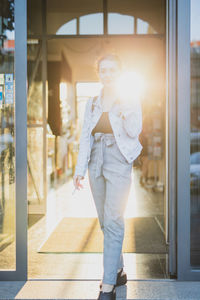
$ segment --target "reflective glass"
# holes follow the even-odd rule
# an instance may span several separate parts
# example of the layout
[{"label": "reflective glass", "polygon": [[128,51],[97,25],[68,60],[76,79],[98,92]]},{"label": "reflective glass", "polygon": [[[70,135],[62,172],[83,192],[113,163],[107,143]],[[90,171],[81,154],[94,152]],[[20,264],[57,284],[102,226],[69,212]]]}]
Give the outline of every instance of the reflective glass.
[{"label": "reflective glass", "polygon": [[190,196],[191,201],[190,205],[191,209],[191,266],[200,266],[200,200],[200,17],[200,4],[199,0],[191,0],[191,44],[190,42],[191,50],[191,104],[190,102],[191,107],[190,111],[191,115],[191,123],[190,158]]},{"label": "reflective glass", "polygon": [[0,269],[2,270],[6,269],[15,270],[16,266],[16,258],[15,249],[16,245],[15,210],[16,203],[15,202],[15,126],[14,128],[15,102],[14,90],[15,84],[14,63],[15,41],[14,7],[14,0],[6,1],[8,0],[1,0],[0,3],[0,79],[0,124],[1,122],[0,131],[0,166]]}]

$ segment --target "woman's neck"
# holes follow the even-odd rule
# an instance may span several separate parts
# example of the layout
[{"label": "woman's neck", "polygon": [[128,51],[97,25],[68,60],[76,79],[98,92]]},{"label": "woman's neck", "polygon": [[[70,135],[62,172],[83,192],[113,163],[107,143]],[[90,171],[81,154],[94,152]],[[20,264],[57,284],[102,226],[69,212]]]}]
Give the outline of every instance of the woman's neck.
[{"label": "woman's neck", "polygon": [[104,87],[103,89],[103,93],[102,94],[103,98],[106,98],[115,96],[114,90],[112,88],[108,88]]},{"label": "woman's neck", "polygon": [[104,111],[109,111],[111,108],[113,104],[113,103],[116,99],[115,93],[114,93],[113,89],[106,89],[104,88],[102,93],[101,102],[103,110]]}]

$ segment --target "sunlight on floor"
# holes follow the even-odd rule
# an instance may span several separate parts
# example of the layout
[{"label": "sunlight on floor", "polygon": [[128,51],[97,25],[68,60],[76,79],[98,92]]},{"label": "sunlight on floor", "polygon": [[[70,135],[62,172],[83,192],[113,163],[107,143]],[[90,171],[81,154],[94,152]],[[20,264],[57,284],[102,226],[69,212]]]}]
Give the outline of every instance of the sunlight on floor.
[{"label": "sunlight on floor", "polygon": [[[103,257],[102,253],[53,253],[49,252],[39,253],[37,252],[41,246],[46,240],[61,220],[65,217],[71,217],[79,218],[97,217],[96,209],[90,189],[88,178],[88,173],[83,182],[84,189],[80,191],[77,190],[73,196],[72,193],[74,188],[72,179],[57,189],[51,190],[48,195],[47,204],[47,211],[46,215],[29,229],[28,239],[29,263],[29,278],[82,279],[92,279],[101,280],[103,269],[102,267]],[[138,278],[142,279],[147,278],[162,278],[166,277],[166,266],[167,258],[166,254],[156,254],[124,253],[125,269],[130,280]],[[132,184],[125,213],[125,218],[136,217],[145,217],[158,215],[162,215],[162,205],[163,201],[160,198],[156,199],[155,195],[152,197],[151,193],[140,186],[139,181],[139,170],[133,170],[132,175]]]}]

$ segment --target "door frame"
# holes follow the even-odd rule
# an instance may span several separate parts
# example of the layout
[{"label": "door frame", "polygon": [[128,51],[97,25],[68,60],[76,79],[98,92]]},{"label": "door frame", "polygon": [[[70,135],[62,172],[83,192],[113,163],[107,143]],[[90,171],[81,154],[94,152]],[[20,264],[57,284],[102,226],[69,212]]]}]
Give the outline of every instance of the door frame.
[{"label": "door frame", "polygon": [[176,4],[176,0],[167,0],[166,7],[166,76],[166,194],[165,196],[167,200],[166,203],[166,209],[167,213],[166,222],[166,240],[169,246],[169,250],[168,255],[169,255],[168,266],[168,270],[170,278],[176,278],[177,274],[177,249],[176,245],[177,235],[177,222],[176,217],[177,213],[177,209],[176,180],[177,173],[176,164],[176,142],[177,138],[176,127],[176,109],[177,111],[176,104],[176,11],[177,13]]},{"label": "door frame", "polygon": [[190,250],[190,226],[191,228],[190,220],[191,216],[190,215],[191,210],[190,205],[190,95],[191,91],[190,82],[191,82],[190,75],[190,22],[191,0],[177,0],[177,30],[178,34],[177,39],[177,231],[178,235],[177,244],[177,272],[179,280],[200,280],[200,268],[191,267],[190,258],[191,251]]},{"label": "door frame", "polygon": [[[168,156],[167,160],[168,164],[167,193],[168,199],[168,214],[170,219],[168,232],[169,246],[169,269],[172,275],[177,273],[179,280],[196,280],[200,279],[200,270],[192,269],[190,265],[190,159],[190,55],[190,0],[167,0],[168,46],[168,68],[167,72],[168,88],[168,123],[167,130],[169,145],[167,150]],[[27,238],[28,224],[27,219],[28,215],[27,202],[27,0],[15,0],[15,94],[15,135],[16,179],[15,183],[16,199],[16,270],[4,271],[0,271],[0,280],[11,280],[26,281],[28,276],[27,259]],[[184,128],[184,136],[182,133],[182,128]]]},{"label": "door frame", "polygon": [[15,236],[16,248],[16,269],[12,270],[0,271],[0,280],[23,281],[27,281],[27,230],[28,226],[27,221],[27,91],[26,81],[27,79],[27,5],[26,0],[14,0],[14,13],[15,35],[14,69],[15,75],[15,125],[14,123],[15,129],[15,207],[16,205],[15,216],[16,232]]}]

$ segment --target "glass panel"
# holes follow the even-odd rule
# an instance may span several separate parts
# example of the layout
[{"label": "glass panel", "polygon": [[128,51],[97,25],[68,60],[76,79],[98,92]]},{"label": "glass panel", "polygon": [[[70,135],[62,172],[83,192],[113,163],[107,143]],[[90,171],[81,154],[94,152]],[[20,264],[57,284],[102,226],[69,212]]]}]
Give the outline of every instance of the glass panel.
[{"label": "glass panel", "polygon": [[125,16],[117,13],[108,13],[108,33],[111,34],[133,34],[134,32],[134,17],[129,16]]},{"label": "glass panel", "polygon": [[[84,1],[84,6],[83,1],[79,0],[73,0],[75,1],[67,0],[61,0],[57,1],[51,0],[47,0],[47,34],[60,34],[61,28],[73,20],[77,19],[78,23],[80,27],[79,30],[80,34],[103,34],[103,1],[99,0],[88,0]],[[75,21],[73,21],[73,24],[70,24],[70,28],[67,27],[70,33],[62,30],[63,34],[76,34],[75,25]],[[79,23],[78,21],[79,17],[80,18]]]},{"label": "glass panel", "polygon": [[97,14],[93,14],[80,17],[80,34],[103,34],[103,13],[95,13]]},{"label": "glass panel", "polygon": [[137,33],[140,34],[155,34],[156,32],[151,26],[149,23],[144,21],[140,19],[137,19]]},{"label": "glass panel", "polygon": [[[142,37],[138,39],[117,36],[109,42],[101,38],[86,38],[49,39],[47,43],[48,112],[47,141],[47,181],[48,185],[47,196],[43,213],[34,211],[29,217],[30,224],[36,223],[29,232],[29,278],[66,278],[83,279],[87,272],[87,279],[96,278],[101,278],[101,268],[99,255],[92,255],[92,265],[90,251],[94,253],[92,249],[88,251],[87,258],[80,261],[80,257],[71,248],[71,243],[63,243],[64,249],[61,243],[66,232],[58,225],[65,220],[70,223],[70,227],[64,225],[65,229],[76,229],[71,222],[72,218],[76,219],[76,224],[80,223],[80,218],[97,217],[96,211],[87,177],[84,183],[84,190],[73,194],[73,177],[79,145],[80,131],[82,127],[83,115],[86,102],[90,96],[99,94],[99,79],[96,73],[96,60],[101,54],[115,50],[121,58],[124,72],[128,74],[128,83],[132,82],[129,72],[134,71],[142,75],[147,86],[147,91],[143,104],[143,130],[141,137],[144,149],[137,166],[135,162],[134,172],[134,180],[126,212],[127,220],[133,217],[135,226],[132,231],[134,239],[132,244],[136,246],[128,256],[128,260],[129,278],[166,278],[167,252],[164,235],[165,231],[165,175],[166,171],[165,164],[166,159],[165,154],[166,145],[165,126],[166,121],[165,100],[165,53],[166,45],[164,39]],[[36,151],[41,139],[34,138],[32,145],[32,152]],[[62,120],[68,120],[68,132],[62,133]],[[93,232],[90,240],[95,242],[97,233]],[[71,271],[76,262],[79,266],[75,273]],[[84,236],[91,232],[91,228],[84,230]],[[88,250],[81,248],[77,251],[83,253]],[[36,196],[32,206],[36,207],[37,201]],[[41,171],[42,167],[39,163],[35,166]],[[37,150],[38,157],[42,155],[42,151]],[[39,262],[40,268],[36,266],[35,261]],[[141,231],[147,235],[141,235]]]},{"label": "glass panel", "polygon": [[77,33],[77,19],[74,19],[70,21],[61,26],[56,33],[58,35],[71,35],[71,34],[73,35]]},{"label": "glass panel", "polygon": [[190,152],[191,150],[190,173],[190,181],[191,203],[191,266],[200,266],[200,238],[199,240],[200,232],[200,18],[199,20],[200,12],[200,4],[199,0],[192,0],[191,3],[191,69],[191,143]]},{"label": "glass panel", "polygon": [[42,1],[40,0],[28,0],[27,3],[27,31],[28,35],[35,34],[42,34]]},{"label": "glass panel", "polygon": [[0,270],[4,269],[15,270],[16,266],[16,261],[15,250],[16,244],[15,229],[15,217],[16,219],[15,210],[15,139],[14,116],[14,107],[15,103],[14,90],[15,79],[14,74],[14,54],[15,48],[14,15],[14,0],[6,1],[8,0],[2,0],[0,3],[0,120],[1,124],[0,129],[0,205]]},{"label": "glass panel", "polygon": [[[127,0],[123,1],[117,0],[108,0],[108,33],[121,34],[133,33],[133,25],[131,29],[131,21],[130,16],[134,17],[134,18],[138,19],[137,24],[137,33],[142,34],[152,34],[156,33],[163,34],[165,33],[165,0],[156,0],[152,1],[146,0]],[[120,22],[116,26],[116,16],[111,18],[110,13],[118,14],[118,19]],[[126,16],[126,18],[122,18],[122,16]]]},{"label": "glass panel", "polygon": [[28,204],[39,205],[43,204],[42,203],[43,195],[43,128],[28,128],[28,146],[27,150],[28,160]]},{"label": "glass panel", "polygon": [[28,102],[27,106],[28,112],[27,111],[28,117],[28,124],[32,123],[33,124],[40,123],[41,125],[42,121],[42,50],[42,45],[41,41],[37,40],[28,40],[27,51],[28,61],[28,65],[27,69],[28,73]]}]

